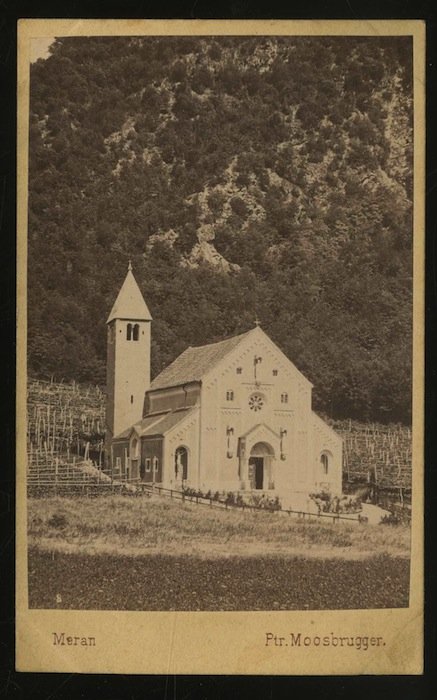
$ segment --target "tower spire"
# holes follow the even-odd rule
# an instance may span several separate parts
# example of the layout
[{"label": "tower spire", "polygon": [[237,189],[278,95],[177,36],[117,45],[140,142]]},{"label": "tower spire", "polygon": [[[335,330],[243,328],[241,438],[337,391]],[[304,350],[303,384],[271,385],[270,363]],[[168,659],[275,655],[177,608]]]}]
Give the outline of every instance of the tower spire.
[{"label": "tower spire", "polygon": [[124,319],[150,321],[152,320],[150,312],[139,288],[132,271],[132,264],[130,259],[127,273],[125,279],[107,320],[107,324],[116,319]]}]

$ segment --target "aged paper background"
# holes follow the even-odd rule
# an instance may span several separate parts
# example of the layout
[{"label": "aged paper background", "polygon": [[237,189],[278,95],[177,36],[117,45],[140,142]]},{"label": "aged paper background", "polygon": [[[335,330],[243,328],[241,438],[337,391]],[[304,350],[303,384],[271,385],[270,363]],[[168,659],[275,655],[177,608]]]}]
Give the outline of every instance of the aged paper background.
[{"label": "aged paper background", "polygon": [[[267,674],[271,675],[348,674],[420,674],[423,669],[423,481],[424,311],[424,182],[425,22],[413,20],[385,21],[266,21],[54,20],[22,19],[18,27],[18,239],[17,486],[17,515],[16,664],[19,671],[144,674]],[[28,608],[27,587],[26,490],[26,338],[27,186],[30,42],[34,37],[89,35],[132,35],[144,35],[227,35],[408,35],[414,38],[414,267],[413,478],[412,558],[409,608],[376,610],[261,612],[143,612],[40,610]],[[287,636],[291,634],[383,637],[384,645],[366,649],[326,647],[265,647],[266,632]],[[96,647],[53,646],[53,632],[63,631],[69,634],[96,637]]]}]

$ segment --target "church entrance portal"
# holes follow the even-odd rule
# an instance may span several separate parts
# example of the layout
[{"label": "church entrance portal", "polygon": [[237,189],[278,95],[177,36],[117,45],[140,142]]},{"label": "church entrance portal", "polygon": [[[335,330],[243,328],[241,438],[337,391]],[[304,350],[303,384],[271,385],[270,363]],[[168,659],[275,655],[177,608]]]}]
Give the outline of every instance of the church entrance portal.
[{"label": "church entrance portal", "polygon": [[273,488],[272,475],[272,459],[274,455],[273,449],[266,443],[256,443],[251,450],[249,461],[249,477],[250,487],[253,489],[260,490]]}]

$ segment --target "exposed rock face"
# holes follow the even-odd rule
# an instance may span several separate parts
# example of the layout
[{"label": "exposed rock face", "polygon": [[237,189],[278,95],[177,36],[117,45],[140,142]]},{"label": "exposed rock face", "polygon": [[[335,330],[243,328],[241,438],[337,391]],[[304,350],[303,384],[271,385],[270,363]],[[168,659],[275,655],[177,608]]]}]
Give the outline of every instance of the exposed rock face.
[{"label": "exposed rock face", "polygon": [[240,270],[240,265],[229,263],[216,249],[212,243],[204,239],[195,245],[188,257],[183,260],[182,265],[190,267],[197,267],[202,264],[208,264],[224,272],[229,272],[233,270]]},{"label": "exposed rock face", "polygon": [[173,248],[175,242],[178,238],[178,234],[172,229],[168,229],[170,230],[160,233],[152,234],[148,239],[146,247],[146,251],[150,250],[156,242],[162,242],[166,243],[169,247]]}]

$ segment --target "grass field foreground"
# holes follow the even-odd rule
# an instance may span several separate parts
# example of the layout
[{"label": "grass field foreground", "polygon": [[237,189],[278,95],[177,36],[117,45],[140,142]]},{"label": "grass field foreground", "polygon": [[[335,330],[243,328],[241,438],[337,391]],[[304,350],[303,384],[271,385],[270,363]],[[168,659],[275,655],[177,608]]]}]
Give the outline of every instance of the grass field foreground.
[{"label": "grass field foreground", "polygon": [[210,559],[234,556],[246,557],[263,555],[287,557],[360,559],[382,555],[408,558],[410,551],[410,529],[402,525],[375,525],[341,522],[334,523],[316,519],[303,521],[282,513],[228,511],[168,500],[158,497],[130,497],[110,495],[95,498],[79,497],[70,498],[58,497],[28,499],[28,536],[29,546],[40,550],[91,555],[103,554],[128,556],[159,555],[193,555]]}]

